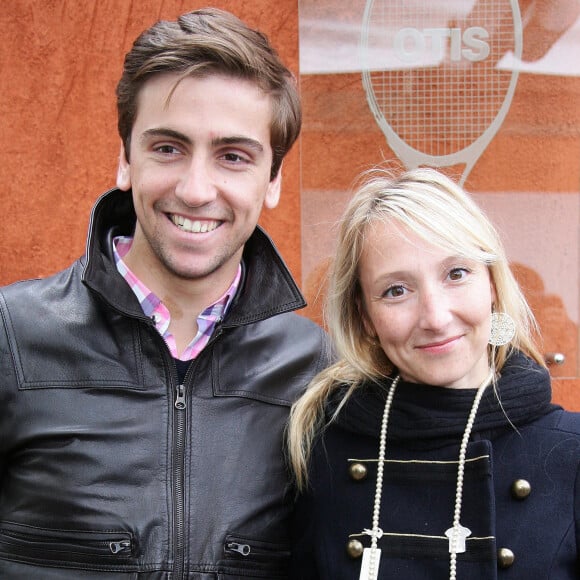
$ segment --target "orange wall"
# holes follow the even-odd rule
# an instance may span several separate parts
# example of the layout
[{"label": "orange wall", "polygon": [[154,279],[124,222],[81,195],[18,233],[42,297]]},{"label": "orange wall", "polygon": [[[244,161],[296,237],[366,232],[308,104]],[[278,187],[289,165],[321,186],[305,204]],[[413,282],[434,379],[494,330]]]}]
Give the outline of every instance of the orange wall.
[{"label": "orange wall", "polygon": [[[136,35],[160,18],[174,19],[178,14],[207,4],[201,1],[155,0],[86,0],[78,3],[65,0],[19,0],[5,3],[0,14],[3,44],[0,54],[0,122],[3,156],[0,165],[0,285],[24,278],[44,276],[67,266],[83,252],[90,209],[99,194],[114,185],[118,152],[114,90],[122,68],[123,57]],[[325,201],[318,209],[308,197],[308,189],[346,191],[357,172],[389,155],[388,148],[365,103],[359,75],[315,76],[300,79],[306,114],[303,136],[285,162],[281,206],[263,216],[262,222],[277,244],[298,281],[303,280],[302,230],[313,212],[318,224],[336,202]],[[580,180],[580,79],[522,77],[504,128],[481,157],[471,175],[469,185],[472,191],[515,191],[578,192]],[[555,381],[555,399],[580,410],[580,386],[578,354],[578,331],[542,292],[533,272],[519,271],[550,347],[571,354],[566,365],[574,378]],[[298,0],[250,0],[215,0],[211,4],[231,11],[269,35],[285,61],[298,76]],[[320,310],[315,301],[325,263],[313,272],[305,269],[305,289],[314,306],[305,313],[316,319]],[[333,13],[335,0],[302,0],[302,7],[309,3],[318,11]],[[316,230],[305,234],[309,247],[321,252]],[[578,244],[578,233],[571,232],[571,244]],[[301,187],[304,198],[304,220],[301,214]],[[358,6],[364,0],[352,0]]]},{"label": "orange wall", "polygon": [[[173,19],[179,14],[208,4],[198,0],[186,2],[175,0],[88,0],[81,2],[62,0],[18,0],[3,5],[0,17],[3,40],[0,62],[2,89],[0,93],[0,131],[3,155],[0,165],[0,285],[20,279],[47,275],[65,267],[83,252],[90,210],[98,195],[115,184],[116,166],[120,143],[116,128],[115,87],[122,70],[123,58],[137,34],[159,19]],[[277,2],[273,11],[271,0],[215,0],[210,4],[231,11],[267,34],[289,67],[298,75],[298,0]],[[263,216],[262,222],[276,241],[296,277],[300,280],[300,206],[298,146],[285,162],[282,199],[277,209]]]}]

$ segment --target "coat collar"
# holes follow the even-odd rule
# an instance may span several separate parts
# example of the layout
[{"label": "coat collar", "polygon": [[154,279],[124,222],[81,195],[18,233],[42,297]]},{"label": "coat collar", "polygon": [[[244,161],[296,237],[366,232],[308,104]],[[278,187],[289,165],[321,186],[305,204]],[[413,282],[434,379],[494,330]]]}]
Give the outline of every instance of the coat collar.
[{"label": "coat collar", "polygon": [[[412,442],[422,440],[426,443],[434,444],[451,439],[460,441],[475,394],[475,389],[452,389],[400,381],[394,397],[388,431],[388,439]],[[511,429],[527,423],[545,414],[553,407],[550,403],[551,397],[550,377],[547,371],[519,352],[515,352],[510,357],[503,368],[495,389],[490,385],[483,395],[472,434],[500,430]],[[337,425],[351,432],[377,437],[379,432],[387,389],[390,384],[390,379],[383,384],[364,384],[355,391],[336,419]],[[332,414],[340,397],[339,391],[328,404],[328,413]]]}]

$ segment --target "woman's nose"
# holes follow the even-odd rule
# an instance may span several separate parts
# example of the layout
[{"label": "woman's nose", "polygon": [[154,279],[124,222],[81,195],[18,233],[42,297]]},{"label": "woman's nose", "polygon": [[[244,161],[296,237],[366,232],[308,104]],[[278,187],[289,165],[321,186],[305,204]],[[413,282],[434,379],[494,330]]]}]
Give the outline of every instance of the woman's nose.
[{"label": "woman's nose", "polygon": [[420,314],[419,318],[421,328],[429,330],[441,330],[451,321],[452,317],[449,301],[444,292],[438,292],[434,290],[430,290],[422,295],[420,302]]}]

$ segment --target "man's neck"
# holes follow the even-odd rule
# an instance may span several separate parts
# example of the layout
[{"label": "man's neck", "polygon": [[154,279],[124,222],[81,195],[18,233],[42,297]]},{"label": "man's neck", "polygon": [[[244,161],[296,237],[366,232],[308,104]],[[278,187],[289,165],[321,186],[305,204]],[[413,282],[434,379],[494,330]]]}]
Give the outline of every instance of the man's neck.
[{"label": "man's neck", "polygon": [[[213,331],[214,326],[225,313],[240,284],[242,271],[240,263],[234,262],[235,272],[233,279],[218,297],[216,291],[221,285],[216,282],[213,275],[211,292],[206,292],[208,277],[202,279],[190,280],[172,274],[170,270],[162,269],[161,275],[156,275],[156,266],[161,266],[160,262],[154,258],[151,266],[147,268],[147,255],[143,256],[138,252],[129,253],[134,247],[134,238],[118,237],[114,241],[114,252],[116,259],[117,268],[137,296],[146,315],[154,317],[158,331],[165,337],[173,355],[180,358],[194,356],[203,349]],[[218,273],[223,276],[225,270],[223,267]],[[204,287],[199,282],[205,282]]]},{"label": "man's neck", "polygon": [[177,349],[180,354],[189,345],[198,332],[197,319],[202,312],[222,298],[234,281],[238,273],[240,266],[239,262],[225,265],[211,275],[199,278],[191,279],[182,278],[163,267],[156,260],[151,264],[140,255],[133,253],[131,248],[126,254],[123,259],[126,265],[142,284],[160,300],[169,312],[170,318],[168,330],[174,337]]},{"label": "man's neck", "polygon": [[208,276],[188,279],[177,275],[162,265],[156,260],[148,260],[141,255],[137,256],[131,248],[123,258],[126,264],[140,281],[163,302],[170,313],[172,321],[181,319],[194,320],[209,306],[217,301],[228,289],[238,273],[239,261],[233,261],[221,267]]}]

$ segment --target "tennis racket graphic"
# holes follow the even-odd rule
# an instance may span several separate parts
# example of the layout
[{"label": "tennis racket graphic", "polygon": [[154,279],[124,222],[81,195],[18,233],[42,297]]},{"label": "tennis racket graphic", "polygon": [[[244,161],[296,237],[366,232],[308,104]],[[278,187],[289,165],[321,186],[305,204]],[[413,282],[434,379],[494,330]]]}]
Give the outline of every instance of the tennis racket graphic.
[{"label": "tennis racket graphic", "polygon": [[392,151],[409,168],[425,165],[440,167],[464,165],[460,183],[464,183],[474,165],[502,124],[509,109],[517,82],[518,70],[502,68],[501,59],[510,54],[520,60],[522,49],[522,25],[518,0],[367,0],[363,20],[361,44],[362,76],[368,104]]}]

